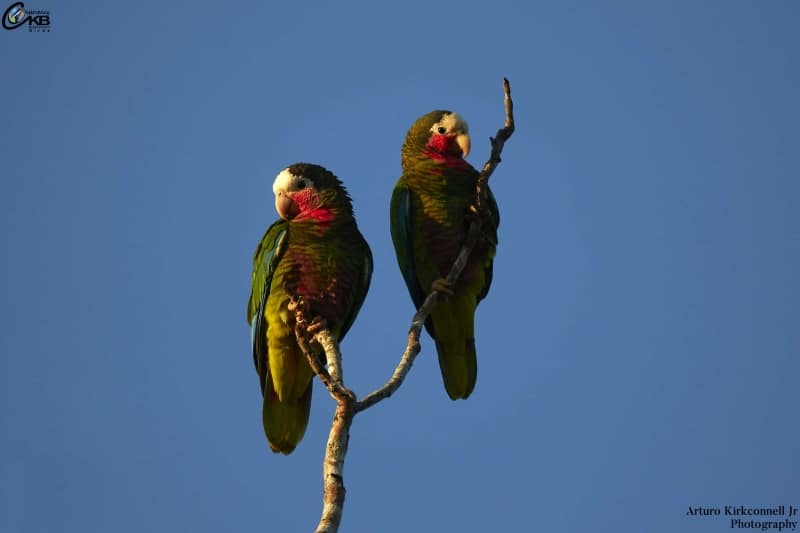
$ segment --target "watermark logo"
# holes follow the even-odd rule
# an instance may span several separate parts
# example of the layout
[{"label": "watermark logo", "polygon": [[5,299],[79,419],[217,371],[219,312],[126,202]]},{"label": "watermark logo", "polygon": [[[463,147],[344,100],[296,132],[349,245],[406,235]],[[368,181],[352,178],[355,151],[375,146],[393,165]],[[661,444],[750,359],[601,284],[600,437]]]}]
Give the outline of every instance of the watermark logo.
[{"label": "watermark logo", "polygon": [[26,14],[23,3],[17,3],[10,6],[7,12],[7,15],[4,20],[4,28],[6,19],[11,26],[6,29],[11,29],[15,28],[23,23]]},{"label": "watermark logo", "polygon": [[28,32],[50,32],[51,23],[49,10],[26,10],[25,6],[23,2],[16,2],[9,6],[3,14],[2,19],[2,25],[5,30],[13,30],[23,26],[27,22]]}]

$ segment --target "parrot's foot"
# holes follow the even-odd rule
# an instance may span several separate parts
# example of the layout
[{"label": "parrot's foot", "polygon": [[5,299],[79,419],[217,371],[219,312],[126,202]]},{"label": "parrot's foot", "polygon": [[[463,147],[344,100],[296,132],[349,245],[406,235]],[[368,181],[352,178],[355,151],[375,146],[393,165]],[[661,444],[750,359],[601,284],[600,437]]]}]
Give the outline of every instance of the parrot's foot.
[{"label": "parrot's foot", "polygon": [[455,295],[452,284],[448,282],[445,278],[438,278],[432,282],[431,289],[433,291],[435,291],[445,296],[451,296]]},{"label": "parrot's foot", "polygon": [[313,335],[322,330],[328,328],[327,320],[320,316],[315,316],[307,327],[306,330],[309,334]]},{"label": "parrot's foot", "polygon": [[480,208],[474,203],[468,206],[465,216],[468,223],[474,220],[480,220],[484,226],[491,226],[492,213],[488,207],[485,204]]},{"label": "parrot's foot", "polygon": [[485,240],[492,242],[491,229],[495,224],[495,218],[493,213],[485,204],[480,209],[475,203],[468,205],[467,211],[464,218],[469,226],[474,221],[480,222],[480,236]]},{"label": "parrot's foot", "polygon": [[306,323],[305,315],[309,312],[309,305],[302,297],[298,296],[290,295],[289,298],[288,308],[289,312],[294,313],[296,322],[300,324]]}]

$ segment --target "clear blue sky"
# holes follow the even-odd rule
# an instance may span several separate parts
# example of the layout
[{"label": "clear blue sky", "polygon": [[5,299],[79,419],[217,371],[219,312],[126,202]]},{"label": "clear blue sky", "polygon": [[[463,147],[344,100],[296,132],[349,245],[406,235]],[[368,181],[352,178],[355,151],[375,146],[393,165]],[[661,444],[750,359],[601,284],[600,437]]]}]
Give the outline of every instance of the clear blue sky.
[{"label": "clear blue sky", "polygon": [[51,10],[51,33],[0,30],[2,122],[0,132],[0,530],[10,532],[310,532],[321,508],[321,459],[334,403],[317,385],[307,437],[289,458],[269,453],[260,424],[260,397],[245,320],[252,252],[265,227],[275,219],[270,186],[278,170],[298,160],[323,164],[344,179],[376,261],[372,289],[343,347],[346,382],[362,396],[386,380],[401,355],[413,309],[395,262],[388,231],[388,200],[400,170],[399,148],[414,118],[437,107],[457,110],[470,122],[475,167],[488,156],[488,139],[503,122],[501,77],[511,79],[519,125],[491,182],[503,214],[494,283],[477,316],[478,384],[466,403],[446,399],[430,339],[399,394],[355,419],[346,469],[345,532],[490,531],[710,532],[730,530],[727,520],[684,516],[689,506],[800,504],[800,361],[800,214],[800,102],[800,3],[792,0],[680,2],[347,2],[271,7],[267,3],[143,2],[120,4],[29,0],[26,8]]}]

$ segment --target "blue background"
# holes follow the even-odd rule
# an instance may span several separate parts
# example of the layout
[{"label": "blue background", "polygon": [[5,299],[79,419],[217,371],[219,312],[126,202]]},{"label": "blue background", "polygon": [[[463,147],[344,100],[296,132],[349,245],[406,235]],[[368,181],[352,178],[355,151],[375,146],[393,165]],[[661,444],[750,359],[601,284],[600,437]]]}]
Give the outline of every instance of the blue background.
[{"label": "blue background", "polygon": [[260,398],[244,315],[254,246],[275,215],[270,185],[278,171],[297,160],[320,163],[338,173],[351,191],[361,229],[372,246],[376,266],[370,294],[343,347],[346,383],[362,396],[388,379],[402,352],[413,309],[397,267],[388,232],[388,206],[405,131],[418,116],[438,107],[457,110],[469,121],[473,142],[472,164],[479,167],[489,155],[488,139],[503,122],[501,77],[511,80],[518,127],[491,182],[503,214],[494,283],[477,316],[478,385],[469,401],[453,403],[445,396],[430,339],[398,394],[355,418],[346,468],[344,531],[603,531],[624,532],[727,531],[727,519],[685,516],[688,507],[800,505],[799,409],[800,136],[800,4],[794,0],[679,2],[310,2],[278,7],[252,2],[140,2],[136,3],[30,1],[26,8],[51,10],[52,32],[0,31],[0,116],[0,530],[9,532],[310,531],[321,511],[321,461],[334,403],[317,384],[308,434],[292,456],[269,453],[260,424]]}]

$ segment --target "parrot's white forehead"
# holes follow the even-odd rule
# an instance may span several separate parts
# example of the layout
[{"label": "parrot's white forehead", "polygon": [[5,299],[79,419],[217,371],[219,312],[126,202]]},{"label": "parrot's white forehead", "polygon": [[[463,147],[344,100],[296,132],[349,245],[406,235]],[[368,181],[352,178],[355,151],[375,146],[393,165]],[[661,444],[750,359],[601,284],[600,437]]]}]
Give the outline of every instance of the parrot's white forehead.
[{"label": "parrot's white forehead", "polygon": [[289,189],[291,185],[298,177],[291,173],[287,167],[279,173],[276,178],[273,184],[273,193],[276,194],[280,190],[285,191]]},{"label": "parrot's white forehead", "polygon": [[452,112],[444,114],[441,120],[433,125],[430,130],[432,132],[436,132],[439,127],[444,127],[449,132],[457,131],[465,133],[468,133],[468,126],[465,120],[457,113]]}]

